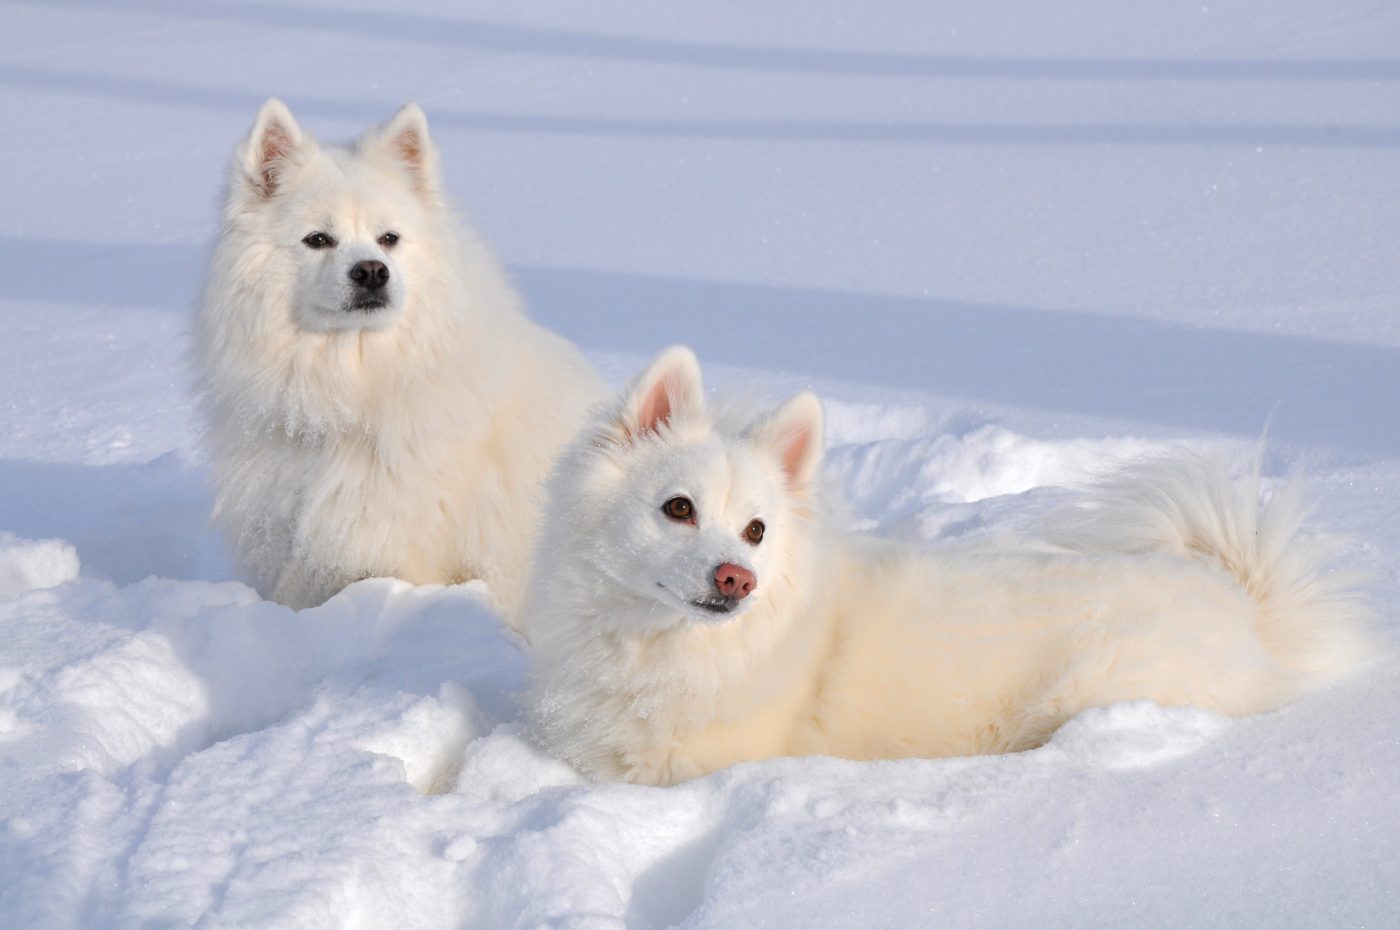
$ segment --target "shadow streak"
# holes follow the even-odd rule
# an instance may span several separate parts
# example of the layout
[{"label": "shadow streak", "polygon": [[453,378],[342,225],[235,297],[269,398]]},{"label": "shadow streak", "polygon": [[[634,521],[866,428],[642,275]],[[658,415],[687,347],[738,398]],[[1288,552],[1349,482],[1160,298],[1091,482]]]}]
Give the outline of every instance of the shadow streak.
[{"label": "shadow streak", "polygon": [[0,460],[0,528],[29,539],[64,538],[77,546],[84,575],[102,577],[124,586],[152,575],[181,580],[225,581],[234,578],[234,569],[218,532],[211,524],[212,496],[204,475],[171,453],[145,463],[93,466],[12,459]]},{"label": "shadow streak", "polygon": [[[628,118],[549,116],[436,109],[428,116],[434,128],[484,132],[675,139],[695,138],[764,141],[828,141],[960,145],[1035,145],[1280,146],[1352,149],[1390,149],[1400,147],[1400,126],[1188,123],[1170,124],[901,123],[778,119],[722,119],[656,120]],[[267,96],[254,92],[195,87],[134,78],[86,75],[0,65],[0,84],[37,90],[239,113],[250,119]],[[290,100],[296,113],[372,124],[386,118],[395,109],[393,104],[355,103],[326,98],[298,96]]]},{"label": "shadow streak", "polygon": [[0,262],[7,271],[0,285],[0,298],[119,307],[140,307],[191,313],[195,307],[208,259],[206,249],[176,245],[68,242],[29,239],[0,235]]},{"label": "shadow streak", "polygon": [[[1271,416],[1274,439],[1400,457],[1400,431],[1380,428],[1373,408],[1377,398],[1400,396],[1400,349],[1283,335],[1199,328],[1172,322],[1042,308],[687,279],[524,265],[511,269],[538,320],[588,349],[648,355],[668,343],[687,342],[707,361],[767,371],[932,392],[956,398],[1256,437]],[[0,238],[0,254],[12,272],[0,292],[5,297],[103,306],[131,304],[192,313],[185,295],[206,266],[202,247],[169,245],[100,245]],[[86,270],[110,267],[131,272],[112,281]]]},{"label": "shadow streak", "polygon": [[1400,79],[1400,60],[1385,58],[1347,59],[1065,59],[1038,57],[999,58],[727,44],[611,35],[554,27],[529,26],[392,11],[357,10],[352,13],[277,4],[241,4],[217,0],[193,3],[182,0],[124,0],[118,7],[104,0],[14,0],[47,9],[58,7],[110,14],[114,12],[330,34],[476,49],[487,52],[540,55],[718,69],[857,75],[1029,80],[1274,81],[1392,81]]},{"label": "shadow streak", "polygon": [[648,354],[678,341],[693,346],[703,360],[760,370],[780,370],[802,376],[928,391],[948,396],[1048,411],[1061,411],[1255,438],[1269,421],[1271,439],[1400,457],[1400,431],[1381,427],[1374,408],[1375,398],[1400,396],[1400,349],[1280,335],[1199,328],[1170,322],[1036,308],[525,266],[513,269],[535,317],[585,347]]}]

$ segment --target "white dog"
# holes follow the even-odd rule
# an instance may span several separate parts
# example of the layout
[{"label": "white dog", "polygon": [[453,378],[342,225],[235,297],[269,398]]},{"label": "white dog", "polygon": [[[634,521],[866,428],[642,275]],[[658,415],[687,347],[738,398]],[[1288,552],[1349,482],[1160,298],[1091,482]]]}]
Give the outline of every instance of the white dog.
[{"label": "white dog", "polygon": [[1066,547],[1040,553],[919,551],[846,536],[828,527],[814,478],[823,445],[819,401],[807,393],[738,430],[714,424],[704,410],[699,369],[689,349],[671,349],[636,380],[612,414],[588,427],[556,467],[523,621],[534,648],[531,721],[544,744],[595,777],[666,785],[746,760],[809,753],[865,759],[1018,751],[1038,746],[1068,718],[1091,706],[1136,699],[1243,714],[1264,710],[1347,668],[1365,650],[1361,608],[1344,585],[1322,573],[1318,549],[1294,537],[1302,510],[1294,493],[1279,493],[1262,512],[1253,489],[1239,489],[1204,462],[1187,457],[1149,464],[1109,485],[1067,527]]},{"label": "white dog", "polygon": [[360,577],[393,576],[418,584],[484,579],[509,617],[519,602],[545,476],[557,452],[578,428],[602,387],[576,349],[528,320],[502,269],[479,238],[459,224],[445,204],[437,153],[421,109],[411,104],[349,149],[322,147],[301,130],[284,104],[272,99],[261,109],[249,138],[236,151],[225,212],[197,327],[209,448],[217,491],[216,516],[225,524],[246,571],[263,594],[293,607],[313,606]]}]

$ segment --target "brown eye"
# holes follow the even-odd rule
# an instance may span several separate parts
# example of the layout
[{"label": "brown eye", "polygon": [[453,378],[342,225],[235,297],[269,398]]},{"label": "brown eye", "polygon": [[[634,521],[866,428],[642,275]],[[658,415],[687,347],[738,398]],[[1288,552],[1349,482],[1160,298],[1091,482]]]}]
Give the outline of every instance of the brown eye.
[{"label": "brown eye", "polygon": [[765,524],[759,520],[754,520],[747,526],[744,536],[749,543],[756,545],[762,541],[765,530]]},{"label": "brown eye", "polygon": [[667,516],[676,521],[689,522],[694,519],[694,506],[688,498],[681,496],[677,496],[666,501],[663,505],[662,510]]},{"label": "brown eye", "polygon": [[391,231],[385,233],[378,238],[378,244],[386,248],[392,247],[398,242],[400,237],[397,233]]},{"label": "brown eye", "polygon": [[319,250],[334,247],[336,243],[332,237],[325,233],[320,231],[309,233],[302,241],[305,245],[314,250]]}]

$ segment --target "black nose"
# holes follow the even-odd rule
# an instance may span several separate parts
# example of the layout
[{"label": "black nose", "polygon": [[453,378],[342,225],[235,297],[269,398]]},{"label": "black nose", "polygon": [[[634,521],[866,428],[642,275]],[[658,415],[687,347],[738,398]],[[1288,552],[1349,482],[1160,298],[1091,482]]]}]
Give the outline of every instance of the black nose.
[{"label": "black nose", "polygon": [[369,290],[376,290],[384,286],[388,281],[390,276],[388,268],[383,262],[372,260],[365,260],[357,263],[350,269],[349,276],[354,283]]}]

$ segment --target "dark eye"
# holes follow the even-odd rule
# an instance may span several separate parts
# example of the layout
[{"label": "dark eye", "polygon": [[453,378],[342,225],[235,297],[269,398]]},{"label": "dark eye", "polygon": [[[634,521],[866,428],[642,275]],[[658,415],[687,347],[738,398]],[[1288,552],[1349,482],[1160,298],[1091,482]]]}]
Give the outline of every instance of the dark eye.
[{"label": "dark eye", "polygon": [[392,247],[398,242],[400,237],[397,233],[391,231],[385,233],[378,238],[378,244],[386,248]]},{"label": "dark eye", "polygon": [[765,524],[759,520],[754,520],[748,526],[745,531],[744,537],[750,544],[757,545],[762,541],[765,530]]},{"label": "dark eye", "polygon": [[317,231],[306,236],[302,241],[305,245],[314,250],[319,250],[329,248],[333,248],[336,244],[335,240],[325,232]]},{"label": "dark eye", "polygon": [[666,501],[662,507],[663,512],[671,519],[682,522],[691,522],[694,518],[694,506],[688,498],[681,496],[677,496]]}]

